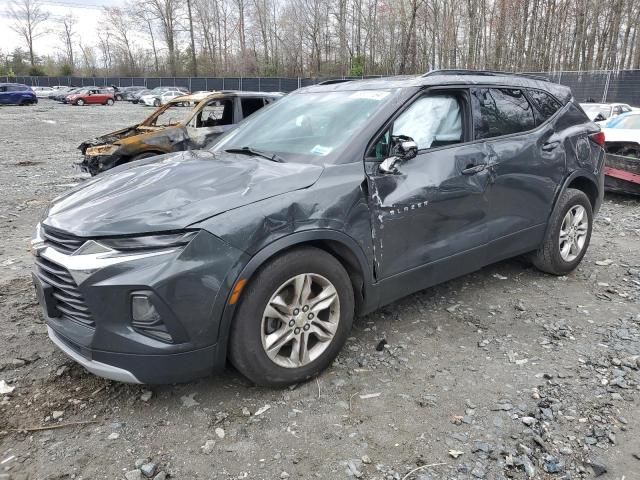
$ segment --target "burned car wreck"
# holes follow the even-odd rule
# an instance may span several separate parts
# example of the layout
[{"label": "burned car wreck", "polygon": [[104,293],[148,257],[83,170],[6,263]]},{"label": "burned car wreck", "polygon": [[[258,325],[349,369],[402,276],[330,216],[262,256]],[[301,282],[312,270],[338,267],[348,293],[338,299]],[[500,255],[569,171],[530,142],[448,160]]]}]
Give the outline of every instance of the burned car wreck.
[{"label": "burned car wreck", "polygon": [[158,109],[140,124],[125,128],[82,143],[78,148],[84,157],[79,164],[82,171],[95,175],[114,167],[132,161],[172,152],[204,148],[221,135],[243,119],[265,106],[280,98],[282,94],[274,92],[256,92],[222,91],[213,93],[188,95],[177,97]]},{"label": "burned car wreck", "polygon": [[177,152],[123,165],[85,182],[51,202],[32,239],[35,266],[33,279],[52,342],[94,374],[121,381],[144,383],[184,382],[224,367],[227,359],[250,380],[261,385],[283,386],[308,380],[333,362],[348,337],[354,319],[406,295],[510,257],[527,254],[538,269],[560,276],[577,268],[588,248],[594,216],[602,203],[604,154],[599,127],[588,119],[566,87],[524,76],[444,70],[417,77],[363,80],[302,88],[255,114],[219,139],[209,150]]}]

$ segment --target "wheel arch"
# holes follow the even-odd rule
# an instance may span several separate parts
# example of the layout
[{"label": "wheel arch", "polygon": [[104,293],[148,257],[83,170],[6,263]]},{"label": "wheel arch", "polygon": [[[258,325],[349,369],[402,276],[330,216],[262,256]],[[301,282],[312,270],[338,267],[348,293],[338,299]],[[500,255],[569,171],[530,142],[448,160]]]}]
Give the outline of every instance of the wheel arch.
[{"label": "wheel arch", "polygon": [[[344,233],[334,230],[310,230],[295,233],[279,239],[265,246],[253,255],[233,282],[235,286],[239,280],[250,281],[262,266],[272,259],[294,249],[309,246],[315,247],[323,250],[334,256],[345,268],[350,278],[354,291],[356,313],[370,310],[374,302],[372,284],[372,273],[365,254],[359,244],[351,237]],[[228,346],[230,326],[233,320],[238,303],[230,304],[232,289],[227,294],[221,317],[218,338],[218,354],[220,362],[215,363],[224,363]]]},{"label": "wheel arch", "polygon": [[585,176],[579,175],[569,181],[565,188],[572,188],[583,191],[587,196],[591,204],[593,210],[595,211],[598,201],[598,195],[599,195],[597,183]]},{"label": "wheel arch", "polygon": [[569,175],[564,181],[561,188],[557,192],[553,207],[555,207],[560,197],[565,190],[569,188],[574,188],[584,192],[586,194],[590,201],[594,214],[597,213],[603,198],[603,192],[599,186],[601,182],[595,174],[589,171],[583,170],[576,170]]}]

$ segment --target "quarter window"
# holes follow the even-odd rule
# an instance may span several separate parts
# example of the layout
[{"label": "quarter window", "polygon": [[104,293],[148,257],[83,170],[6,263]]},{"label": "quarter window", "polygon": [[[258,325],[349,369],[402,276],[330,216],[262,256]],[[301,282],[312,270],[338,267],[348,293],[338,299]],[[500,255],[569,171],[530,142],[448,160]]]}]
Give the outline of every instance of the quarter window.
[{"label": "quarter window", "polygon": [[264,100],[261,98],[254,98],[248,97],[250,98],[241,98],[241,102],[243,117],[246,117],[254,113],[264,106]]},{"label": "quarter window", "polygon": [[472,90],[472,96],[475,139],[485,139],[522,132],[533,129],[535,125],[534,117],[532,108],[521,89],[493,89],[483,88]]},{"label": "quarter window", "polygon": [[529,97],[536,108],[541,122],[545,121],[549,118],[554,115],[556,111],[560,109],[561,105],[557,100],[548,93],[538,90],[529,90],[528,93]]}]

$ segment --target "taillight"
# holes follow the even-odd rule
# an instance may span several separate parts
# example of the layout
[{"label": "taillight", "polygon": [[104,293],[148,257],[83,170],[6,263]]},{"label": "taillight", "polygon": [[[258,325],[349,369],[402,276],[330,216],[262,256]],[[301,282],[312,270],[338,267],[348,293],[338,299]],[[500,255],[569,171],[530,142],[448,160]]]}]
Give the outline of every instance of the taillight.
[{"label": "taillight", "polygon": [[590,139],[597,144],[601,146],[605,145],[605,135],[603,131],[601,131],[594,134],[590,135]]}]

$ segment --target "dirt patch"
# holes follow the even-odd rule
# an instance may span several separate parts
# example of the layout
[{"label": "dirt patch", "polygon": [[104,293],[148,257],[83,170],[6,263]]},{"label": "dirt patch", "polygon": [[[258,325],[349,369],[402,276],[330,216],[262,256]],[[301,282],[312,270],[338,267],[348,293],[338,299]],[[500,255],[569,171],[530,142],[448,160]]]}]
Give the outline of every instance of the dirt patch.
[{"label": "dirt patch", "polygon": [[[637,199],[610,195],[597,219],[592,244],[579,270],[560,279],[542,274],[519,260],[504,262],[406,298],[358,320],[342,354],[317,380],[290,389],[272,390],[253,387],[233,371],[189,384],[148,388],[119,384],[97,378],[70,361],[50,343],[30,283],[31,261],[27,241],[48,200],[87,177],[72,167],[81,158],[75,147],[85,139],[138,122],[150,112],[144,107],[119,103],[112,107],[72,107],[41,102],[36,108],[2,108],[0,127],[9,141],[0,152],[0,234],[0,378],[12,392],[0,395],[0,479],[109,479],[163,474],[182,479],[366,478],[371,479],[583,478],[640,479],[639,363],[640,347],[640,211]],[[75,422],[96,422],[38,431],[20,431]],[[17,168],[19,162],[43,162]]]}]

